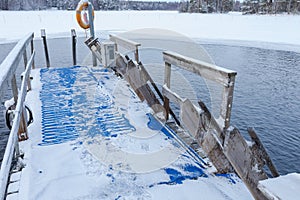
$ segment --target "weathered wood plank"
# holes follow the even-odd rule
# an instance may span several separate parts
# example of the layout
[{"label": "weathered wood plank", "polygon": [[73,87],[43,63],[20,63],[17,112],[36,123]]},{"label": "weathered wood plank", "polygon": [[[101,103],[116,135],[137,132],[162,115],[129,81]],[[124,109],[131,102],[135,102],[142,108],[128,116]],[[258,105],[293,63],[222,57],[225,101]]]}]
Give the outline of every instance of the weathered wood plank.
[{"label": "weathered wood plank", "polygon": [[268,178],[263,170],[258,169],[257,163],[255,160],[255,156],[253,156],[252,152],[248,145],[238,130],[238,129],[234,128],[233,130],[226,133],[224,144],[224,152],[227,158],[230,162],[234,168],[236,172],[246,185],[253,196],[257,199],[267,199],[257,187],[259,181]]},{"label": "weathered wood plank", "polygon": [[179,105],[181,105],[184,101],[186,99],[182,99],[179,95],[174,92],[171,91],[167,86],[168,85],[164,85],[162,89],[162,93],[165,97],[166,98]]},{"label": "weathered wood plank", "polygon": [[[170,88],[171,72],[171,64],[170,64],[166,62],[165,63],[165,67],[164,82],[164,86],[165,84],[167,88]],[[164,107],[166,111],[166,120],[170,119],[169,118],[169,111],[170,109],[169,100],[165,95],[164,100]]]},{"label": "weathered wood plank", "polygon": [[193,104],[189,99],[185,99],[182,103],[180,107],[180,118],[184,127],[188,130],[193,137],[197,137],[198,129],[200,122],[200,114],[197,110]]},{"label": "weathered wood plank", "polygon": [[224,129],[225,131],[230,125],[230,121],[232,108],[233,96],[235,80],[235,75],[229,75],[229,83],[227,87],[226,86],[223,88],[222,101],[221,105],[220,116],[223,120],[224,124],[222,126]]},{"label": "weathered wood plank", "polygon": [[219,67],[215,65],[198,60],[188,57],[180,55],[180,54],[168,51],[164,51],[166,52],[163,52],[163,57],[164,61],[168,63],[182,68],[189,71],[197,74],[205,78],[219,83],[226,87],[230,86],[230,78],[235,75],[238,74],[234,71]]},{"label": "weathered wood plank", "polygon": [[234,170],[231,164],[225,155],[223,151],[223,149],[216,136],[215,135],[214,130],[211,129],[206,131],[199,129],[199,131],[197,137],[197,141],[198,143],[206,154],[215,167],[217,169],[218,173],[229,173],[234,171]]},{"label": "weathered wood plank", "polygon": [[141,67],[135,62],[134,62],[128,58],[126,58],[119,53],[116,53],[116,66],[115,70],[122,75],[132,88],[141,100],[142,101],[146,100],[147,104],[152,108],[155,113],[165,113],[163,107],[152,90],[148,84],[149,78],[147,73],[145,73],[145,69]]},{"label": "weathered wood plank", "polygon": [[109,35],[111,41],[114,42],[118,45],[119,45],[128,50],[133,50],[135,51],[140,45],[141,47],[141,44],[130,40],[119,36],[113,35]]},{"label": "weathered wood plank", "polygon": [[[259,138],[256,133],[254,129],[252,128],[247,128],[248,132],[252,140],[255,144],[256,148],[255,154],[253,154],[257,157],[259,156],[260,158],[258,159],[262,159],[269,168],[274,178],[279,176],[279,174],[276,168],[267,152]],[[253,150],[252,148],[251,150]]]},{"label": "weathered wood plank", "polygon": [[[156,84],[146,69],[140,61],[139,64],[138,62],[140,68],[143,72],[145,80],[150,81],[151,84],[154,89],[162,101],[164,101],[164,97],[158,88]],[[175,114],[171,108],[169,106],[169,112],[177,124],[180,125],[180,122]]]},{"label": "weathered wood plank", "polygon": [[205,102],[199,101],[198,102],[198,103],[203,112],[202,115],[202,125],[201,123],[203,129],[207,130],[211,129],[216,131],[216,136],[217,136],[219,141],[223,144],[224,140],[224,135],[223,130],[219,125],[216,120],[212,115],[204,103]]}]

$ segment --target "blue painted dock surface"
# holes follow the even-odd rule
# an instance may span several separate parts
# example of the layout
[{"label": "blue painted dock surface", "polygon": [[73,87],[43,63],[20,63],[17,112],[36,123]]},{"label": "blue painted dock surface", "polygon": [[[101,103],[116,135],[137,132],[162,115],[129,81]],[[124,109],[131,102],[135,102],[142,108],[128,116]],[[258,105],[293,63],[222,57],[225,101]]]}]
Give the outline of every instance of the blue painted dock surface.
[{"label": "blue painted dock surface", "polygon": [[[87,94],[88,88],[95,88],[100,84],[92,72],[87,68],[75,66],[69,68],[41,69],[41,75],[42,89],[40,93],[40,98],[42,102],[42,129],[43,139],[40,145],[51,145],[77,139],[79,135],[77,131],[87,130],[86,136],[92,137],[97,134],[100,134],[104,136],[110,136],[134,130],[134,127],[130,125],[127,119],[118,113],[114,107],[114,103],[108,94],[92,94],[94,98],[87,98]],[[93,124],[88,124],[86,123],[89,118],[97,119]],[[84,84],[74,85],[75,81],[79,81]],[[97,73],[106,72],[98,69]],[[104,75],[105,80],[110,78]],[[75,123],[75,118],[77,119]]]},{"label": "blue painted dock surface", "polygon": [[[198,196],[205,193],[204,197],[211,193],[213,197],[236,197],[243,196],[245,200],[249,195],[245,187],[236,175],[232,174],[216,176],[209,173],[201,161],[196,159],[192,152],[181,146],[173,135],[172,131],[154,118],[150,113],[149,107],[140,101],[125,82],[106,69],[100,68],[73,66],[74,67],[61,68],[39,69],[41,88],[38,95],[41,102],[41,136],[34,135],[32,146],[30,161],[24,171],[24,176],[31,176],[30,184],[25,181],[26,186],[24,190],[28,197],[23,199],[139,199],[164,199],[168,198],[179,199]],[[65,188],[63,193],[59,192],[61,187]],[[183,195],[183,191],[188,192]]]}]

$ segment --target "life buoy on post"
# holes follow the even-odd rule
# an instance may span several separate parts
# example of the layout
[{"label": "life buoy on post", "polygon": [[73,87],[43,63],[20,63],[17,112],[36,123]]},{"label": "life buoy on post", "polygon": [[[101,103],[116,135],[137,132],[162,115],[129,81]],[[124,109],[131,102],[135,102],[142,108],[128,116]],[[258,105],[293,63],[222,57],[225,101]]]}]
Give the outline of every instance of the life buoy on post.
[{"label": "life buoy on post", "polygon": [[[78,23],[81,28],[86,29],[90,28],[90,24],[85,22],[87,21],[83,19],[82,18],[82,14],[81,16],[82,11],[83,11],[88,8],[89,3],[86,1],[84,2],[79,2],[79,3],[76,10],[76,19]],[[92,15],[94,19],[94,10],[92,7]]]}]

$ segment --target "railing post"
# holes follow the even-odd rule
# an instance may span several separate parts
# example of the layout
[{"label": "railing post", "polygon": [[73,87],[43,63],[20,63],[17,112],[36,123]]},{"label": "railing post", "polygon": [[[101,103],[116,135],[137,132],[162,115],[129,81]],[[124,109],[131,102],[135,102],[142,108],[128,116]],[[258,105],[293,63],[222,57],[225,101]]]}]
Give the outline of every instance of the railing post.
[{"label": "railing post", "polygon": [[46,36],[45,29],[41,29],[41,36],[43,40],[45,54],[46,60],[46,65],[49,69],[50,66],[50,63],[48,50],[47,45]]},{"label": "railing post", "polygon": [[[165,69],[164,84],[165,85],[169,88],[170,88],[170,84],[171,68],[171,64],[170,64],[166,62],[165,63]],[[169,100],[165,95],[164,97],[164,106],[166,113],[166,120],[170,119],[169,118]]]},{"label": "railing post", "polygon": [[135,53],[135,59],[138,64],[139,62],[139,57],[138,46],[136,46],[136,49],[134,55]]},{"label": "railing post", "polygon": [[224,122],[223,127],[225,131],[230,125],[231,112],[232,108],[233,96],[234,87],[235,79],[235,73],[233,76],[232,74],[229,78],[228,86],[225,86],[223,90],[221,107],[220,114],[221,118],[224,119]]},{"label": "railing post", "polygon": [[76,42],[77,44],[76,36],[77,38],[76,34],[75,29],[73,29],[71,30],[72,42],[72,51],[73,65],[76,65],[77,64],[76,53]]},{"label": "railing post", "polygon": [[[93,12],[92,13],[93,8],[91,3],[89,1],[88,6],[89,21],[90,35],[94,40],[95,37],[94,22],[93,23],[94,19]],[[96,67],[97,65],[97,61],[96,56],[92,53],[93,66]]]},{"label": "railing post", "polygon": [[[33,54],[34,50],[34,42],[32,38],[31,43],[31,56]],[[33,59],[32,64],[32,69],[35,69],[35,63]]]}]

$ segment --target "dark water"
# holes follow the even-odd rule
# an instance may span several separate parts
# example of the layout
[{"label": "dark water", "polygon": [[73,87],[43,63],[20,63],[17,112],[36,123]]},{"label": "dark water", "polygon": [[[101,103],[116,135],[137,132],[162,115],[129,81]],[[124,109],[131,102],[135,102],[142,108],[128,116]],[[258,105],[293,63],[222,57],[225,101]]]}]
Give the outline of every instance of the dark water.
[{"label": "dark water", "polygon": [[[217,65],[231,69],[238,72],[235,88],[231,124],[236,126],[241,130],[243,135],[247,136],[246,127],[254,127],[261,139],[275,164],[281,174],[293,172],[300,172],[299,168],[300,164],[300,96],[300,54],[293,52],[272,50],[248,47],[229,46],[212,44],[203,44],[203,45]],[[49,40],[49,45],[51,64],[55,67],[72,65],[70,38],[66,39],[57,39]],[[78,44],[78,64],[87,64],[84,58],[88,55],[88,50],[83,44],[83,39],[79,39]],[[36,63],[38,67],[44,67],[45,63],[41,41],[35,41],[35,45],[37,52]],[[0,62],[6,54],[13,45],[9,45],[0,45]],[[6,137],[2,137],[3,133],[0,128],[1,136],[0,146],[3,144]],[[2,116],[0,117],[0,127],[3,125]],[[0,153],[3,152],[4,146],[0,147]],[[199,97],[207,98],[204,93]],[[193,80],[192,74],[188,79]]]},{"label": "dark water", "polygon": [[258,48],[243,47],[214,45],[204,45],[206,49],[213,58],[217,65],[224,66],[238,72],[235,88],[232,115],[232,124],[237,126],[246,135],[246,128],[251,126],[255,128],[276,166],[281,174],[285,174],[291,172],[300,172],[300,98],[300,54],[294,52],[262,49]]}]

